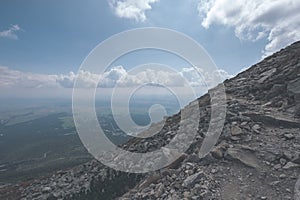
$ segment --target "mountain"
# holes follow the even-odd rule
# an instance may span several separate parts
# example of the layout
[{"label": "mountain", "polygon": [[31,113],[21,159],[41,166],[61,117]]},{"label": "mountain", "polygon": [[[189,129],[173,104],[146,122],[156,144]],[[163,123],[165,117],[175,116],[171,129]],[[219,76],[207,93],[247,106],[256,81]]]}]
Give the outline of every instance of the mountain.
[{"label": "mountain", "polygon": [[[194,101],[184,109],[197,105],[200,111],[198,133],[189,149],[174,163],[158,171],[146,174],[132,174],[113,170],[94,160],[66,171],[60,171],[48,177],[16,184],[0,186],[0,199],[121,199],[125,200],[136,199],[190,199],[194,200],[209,199],[226,200],[239,199],[244,200],[269,199],[273,200],[292,199],[300,200],[300,150],[300,42],[297,42],[267,58],[231,79],[224,82],[226,90],[227,106],[225,123],[220,137],[211,152],[203,157],[199,157],[199,152],[209,126],[211,111],[211,102],[209,93]],[[180,113],[168,118],[163,128],[157,135],[147,139],[132,139],[122,147],[137,152],[152,151],[165,145],[169,140],[175,136],[179,128]]]}]

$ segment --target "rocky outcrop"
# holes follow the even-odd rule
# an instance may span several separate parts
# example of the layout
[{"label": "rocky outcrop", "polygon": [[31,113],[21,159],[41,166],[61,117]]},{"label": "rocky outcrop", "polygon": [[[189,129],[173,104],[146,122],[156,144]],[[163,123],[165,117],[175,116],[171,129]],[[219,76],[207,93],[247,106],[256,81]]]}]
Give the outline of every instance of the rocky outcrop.
[{"label": "rocky outcrop", "polygon": [[188,157],[175,169],[164,169],[159,172],[160,180],[140,190],[138,186],[119,199],[250,199],[288,199],[299,198],[299,180],[296,184],[300,171],[299,165],[300,141],[300,120],[298,111],[299,99],[300,55],[300,43],[298,42],[255,65],[232,79],[225,81],[227,97],[227,112],[226,121],[220,138],[215,148],[205,157],[200,160],[196,157],[208,127],[210,116],[210,105],[207,101],[207,96],[199,99],[201,118],[199,126],[199,134],[196,138],[194,143],[188,151]]},{"label": "rocky outcrop", "polygon": [[[64,172],[59,172],[50,177],[34,181],[17,188],[22,199],[120,199],[128,200],[135,199],[218,199],[222,200],[241,199],[299,199],[299,181],[297,182],[300,172],[300,143],[299,88],[300,66],[300,41],[267,58],[231,79],[224,82],[227,96],[227,115],[222,133],[216,145],[208,155],[198,158],[199,150],[204,139],[209,126],[211,109],[210,98],[208,93],[197,100],[200,112],[198,131],[193,143],[184,155],[172,165],[158,171],[147,174],[128,174],[110,169],[95,161]],[[139,152],[153,151],[167,144],[176,134],[179,128],[180,113],[167,119],[164,128],[157,134],[147,139],[133,139],[121,147],[130,151]],[[10,186],[3,186],[0,191],[9,191]]]}]

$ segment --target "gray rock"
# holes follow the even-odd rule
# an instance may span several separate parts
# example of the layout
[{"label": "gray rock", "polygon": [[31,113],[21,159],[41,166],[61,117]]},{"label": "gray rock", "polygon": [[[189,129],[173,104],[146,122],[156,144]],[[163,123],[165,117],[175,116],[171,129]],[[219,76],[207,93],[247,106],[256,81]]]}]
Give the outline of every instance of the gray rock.
[{"label": "gray rock", "polygon": [[296,168],[300,167],[300,165],[292,162],[288,162],[284,167],[283,165],[283,169],[289,169]]},{"label": "gray rock", "polygon": [[239,161],[245,165],[249,167],[255,168],[258,169],[260,168],[258,159],[256,157],[253,153],[248,151],[236,148],[229,148],[226,153],[226,158],[234,160],[238,160]]},{"label": "gray rock", "polygon": [[287,88],[288,92],[292,94],[293,95],[300,94],[300,78],[298,78],[298,79],[290,81],[287,86]]},{"label": "gray rock", "polygon": [[268,98],[272,98],[280,95],[286,91],[286,85],[282,84],[274,84],[270,91],[268,95]]},{"label": "gray rock", "polygon": [[287,163],[286,159],[281,158],[280,160],[280,164],[283,165],[285,165]]},{"label": "gray rock", "polygon": [[298,153],[297,153],[292,160],[293,163],[300,164],[300,154]]},{"label": "gray rock", "polygon": [[224,156],[223,150],[219,147],[215,147],[211,152],[212,156],[217,159],[222,159]]},{"label": "gray rock", "polygon": [[296,137],[292,134],[284,134],[284,137],[289,140],[294,139]]},{"label": "gray rock", "polygon": [[295,185],[294,194],[295,192],[294,196],[294,199],[296,200],[300,200],[300,175]]},{"label": "gray rock", "polygon": [[253,126],[252,125],[252,130],[256,133],[260,133],[261,128],[260,125],[256,124]]},{"label": "gray rock", "polygon": [[238,136],[242,134],[243,132],[241,128],[236,125],[233,125],[231,128],[231,135],[234,136]]},{"label": "gray rock", "polygon": [[277,70],[278,69],[274,68],[272,69],[271,69],[261,74],[261,77],[257,82],[261,84],[262,83],[264,82],[276,72]]},{"label": "gray rock", "polygon": [[44,187],[42,190],[43,193],[48,193],[52,191],[53,190],[49,187]]},{"label": "gray rock", "polygon": [[197,182],[200,178],[204,176],[204,173],[201,171],[197,173],[187,177],[184,181],[182,185],[184,187],[193,187]]}]

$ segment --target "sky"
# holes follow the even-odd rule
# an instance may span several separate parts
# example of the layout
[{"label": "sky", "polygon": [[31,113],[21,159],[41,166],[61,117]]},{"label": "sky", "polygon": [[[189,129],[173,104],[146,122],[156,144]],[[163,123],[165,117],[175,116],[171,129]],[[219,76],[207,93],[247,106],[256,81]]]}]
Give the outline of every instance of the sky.
[{"label": "sky", "polygon": [[[190,82],[193,87],[199,87],[208,82],[197,76],[192,68],[173,56],[157,52],[144,52],[119,60],[103,74],[99,75],[86,71],[79,71],[79,67],[89,53],[101,42],[113,35],[130,29],[148,27],[158,27],[172,29],[184,33],[202,45],[217,65],[224,79],[231,77],[246,68],[258,62],[263,58],[300,39],[300,0],[294,0],[183,0],[61,0],[57,1],[49,0],[2,0],[0,8],[0,98],[12,97],[55,96],[71,95],[71,89],[78,74],[84,74],[87,86],[100,79],[98,88],[113,88],[118,82],[123,87],[152,82],[153,79],[160,81],[167,85],[179,87],[180,83],[176,81],[178,76],[183,76]],[[131,67],[150,61],[161,62],[175,66],[179,73],[155,72],[149,70],[145,73],[133,75],[128,74]]]}]

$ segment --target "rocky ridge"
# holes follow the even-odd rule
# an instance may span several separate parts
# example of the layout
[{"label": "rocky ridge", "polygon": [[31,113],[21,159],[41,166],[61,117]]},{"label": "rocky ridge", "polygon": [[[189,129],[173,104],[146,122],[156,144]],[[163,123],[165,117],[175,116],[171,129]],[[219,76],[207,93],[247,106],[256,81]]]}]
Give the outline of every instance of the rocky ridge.
[{"label": "rocky ridge", "polygon": [[[238,199],[254,200],[259,199],[294,199],[298,200],[300,196],[300,181],[297,182],[300,172],[300,42],[297,42],[267,58],[231,79],[224,82],[227,98],[227,108],[226,119],[222,133],[214,149],[205,158],[199,158],[198,153],[209,126],[211,106],[209,93],[195,101],[199,106],[200,111],[198,133],[188,151],[179,158],[176,162],[165,168],[155,172],[146,174],[130,174],[109,169],[95,160],[70,170],[56,173],[51,176],[13,186],[7,185],[0,186],[0,199],[122,199],[126,200],[133,199],[221,199],[225,200]],[[132,151],[141,152],[152,151],[165,145],[176,135],[180,114],[167,118],[164,128],[155,136],[145,139],[134,139],[128,142],[123,148]]]}]

